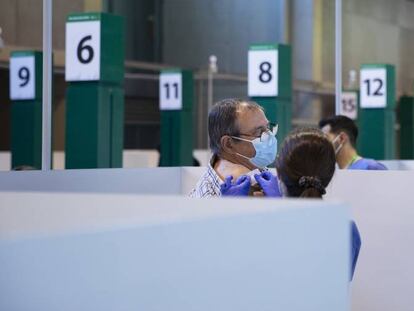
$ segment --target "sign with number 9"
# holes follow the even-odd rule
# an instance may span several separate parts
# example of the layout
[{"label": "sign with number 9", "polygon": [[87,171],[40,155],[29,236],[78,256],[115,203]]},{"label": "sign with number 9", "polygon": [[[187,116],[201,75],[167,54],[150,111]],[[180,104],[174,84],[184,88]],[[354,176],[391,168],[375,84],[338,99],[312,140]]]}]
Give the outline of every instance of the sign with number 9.
[{"label": "sign with number 9", "polygon": [[12,55],[10,62],[10,98],[13,100],[27,100],[34,99],[36,94],[35,93],[35,59],[34,55]]}]

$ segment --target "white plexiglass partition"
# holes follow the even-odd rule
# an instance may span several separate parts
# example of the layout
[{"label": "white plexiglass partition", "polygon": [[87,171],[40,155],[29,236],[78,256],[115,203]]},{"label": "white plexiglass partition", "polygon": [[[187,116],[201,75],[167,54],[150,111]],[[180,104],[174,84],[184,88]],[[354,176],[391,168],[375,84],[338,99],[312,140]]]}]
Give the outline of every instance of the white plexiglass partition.
[{"label": "white plexiglass partition", "polygon": [[414,300],[412,293],[412,285],[414,281],[414,268],[413,264],[414,256],[414,198],[412,194],[412,182],[414,178],[414,171],[341,171],[336,174],[331,187],[328,191],[328,198],[344,201],[351,206],[353,216],[360,230],[362,241],[362,246],[352,286],[352,311],[364,311],[368,310],[385,311],[391,310],[408,311],[413,310]]}]

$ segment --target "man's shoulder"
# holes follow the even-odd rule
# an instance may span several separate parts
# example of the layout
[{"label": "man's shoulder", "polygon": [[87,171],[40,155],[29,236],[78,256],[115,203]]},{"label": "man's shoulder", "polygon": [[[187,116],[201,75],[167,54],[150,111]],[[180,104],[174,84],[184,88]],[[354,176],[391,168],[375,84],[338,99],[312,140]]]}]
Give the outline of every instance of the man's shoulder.
[{"label": "man's shoulder", "polygon": [[387,170],[387,167],[381,163],[373,159],[365,159],[367,160],[367,164],[368,170]]},{"label": "man's shoulder", "polygon": [[361,159],[357,161],[352,165],[351,169],[368,170],[387,170],[387,167],[381,163],[373,159],[367,158],[361,158]]}]

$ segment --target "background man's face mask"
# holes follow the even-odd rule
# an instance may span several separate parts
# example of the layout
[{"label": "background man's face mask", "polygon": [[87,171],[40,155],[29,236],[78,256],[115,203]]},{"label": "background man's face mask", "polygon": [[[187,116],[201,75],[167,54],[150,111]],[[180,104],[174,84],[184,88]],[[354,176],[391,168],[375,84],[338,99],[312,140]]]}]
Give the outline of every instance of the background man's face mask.
[{"label": "background man's face mask", "polygon": [[247,159],[255,166],[259,168],[263,168],[273,163],[276,157],[277,151],[277,140],[274,132],[267,131],[262,133],[261,137],[259,137],[253,140],[250,140],[234,136],[232,138],[252,143],[255,150],[255,156],[251,158],[248,157],[239,153],[236,154]]},{"label": "background man's face mask", "polygon": [[343,143],[341,143],[337,146],[335,146],[335,144],[340,137],[340,134],[338,134],[334,139],[332,142],[333,146],[335,150],[335,155],[339,155],[338,154],[342,148],[343,147]]}]

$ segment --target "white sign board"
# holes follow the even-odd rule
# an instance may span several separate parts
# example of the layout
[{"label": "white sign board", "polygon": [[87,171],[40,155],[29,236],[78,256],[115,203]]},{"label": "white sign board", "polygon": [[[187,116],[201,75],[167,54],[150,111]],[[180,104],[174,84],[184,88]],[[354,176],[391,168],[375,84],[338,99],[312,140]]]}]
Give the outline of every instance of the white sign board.
[{"label": "white sign board", "polygon": [[248,53],[248,95],[251,97],[257,97],[278,96],[278,51],[274,49],[272,50],[250,50]]},{"label": "white sign board", "polygon": [[365,68],[361,69],[360,76],[361,108],[385,108],[387,95],[386,91],[387,87],[386,74],[386,68]]},{"label": "white sign board", "polygon": [[182,110],[182,74],[178,72],[173,72],[171,73],[160,73],[159,95],[160,105],[160,110]]},{"label": "white sign board", "polygon": [[341,95],[341,104],[339,114],[347,117],[353,120],[356,120],[358,115],[358,110],[357,93],[355,92],[342,92]]},{"label": "white sign board", "polygon": [[10,100],[30,100],[35,98],[35,59],[34,55],[28,55],[26,56],[12,56],[10,60]]},{"label": "white sign board", "polygon": [[100,79],[100,59],[101,37],[101,25],[100,21],[70,21],[66,23],[66,53],[65,60],[66,64],[65,73],[65,77],[66,81],[91,81]]}]

